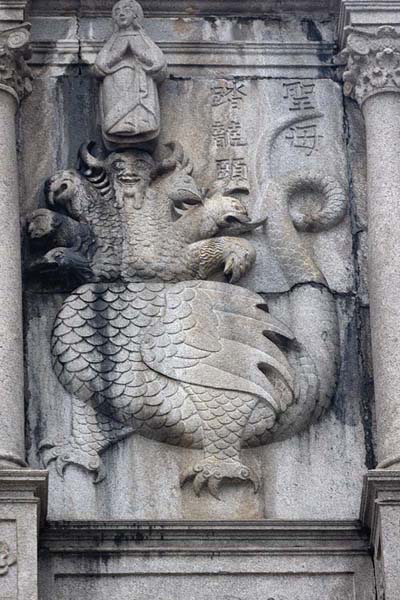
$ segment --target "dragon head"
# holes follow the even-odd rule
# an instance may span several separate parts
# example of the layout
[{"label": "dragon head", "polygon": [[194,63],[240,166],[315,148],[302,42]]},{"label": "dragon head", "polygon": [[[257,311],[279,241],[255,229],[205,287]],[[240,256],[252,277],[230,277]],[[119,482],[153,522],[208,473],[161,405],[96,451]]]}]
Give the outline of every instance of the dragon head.
[{"label": "dragon head", "polygon": [[213,218],[219,228],[225,228],[237,223],[249,223],[250,219],[246,208],[242,201],[232,196],[225,196],[222,194],[217,192],[204,200],[204,205],[207,211]]},{"label": "dragon head", "polygon": [[28,235],[31,240],[36,240],[48,238],[54,235],[61,222],[61,215],[47,209],[38,209],[27,217],[27,227]]},{"label": "dragon head", "polygon": [[138,209],[142,207],[148,188],[154,176],[155,163],[152,157],[146,152],[137,150],[128,150],[121,152],[114,152],[105,158],[95,156],[92,152],[93,144],[84,144],[79,150],[80,167],[84,176],[98,191],[104,197],[115,197],[117,206],[121,207],[125,196],[131,198],[133,206]]},{"label": "dragon head", "polygon": [[169,156],[158,164],[153,174],[154,179],[160,176],[165,176],[163,182],[166,187],[167,194],[176,209],[186,208],[186,205],[191,206],[201,204],[203,199],[203,194],[197,184],[193,175],[193,165],[191,160],[187,157],[181,144],[176,142],[165,145],[171,152]]},{"label": "dragon head", "polygon": [[52,209],[62,209],[78,221],[82,213],[81,203],[84,181],[80,175],[73,170],[65,170],[58,172],[46,181],[45,188],[46,199],[48,206]]},{"label": "dragon head", "polygon": [[212,218],[219,230],[223,230],[225,234],[235,235],[251,231],[264,224],[266,219],[258,221],[251,221],[247,208],[241,200],[233,196],[225,195],[220,192],[216,192],[205,199],[203,203],[208,215]]}]

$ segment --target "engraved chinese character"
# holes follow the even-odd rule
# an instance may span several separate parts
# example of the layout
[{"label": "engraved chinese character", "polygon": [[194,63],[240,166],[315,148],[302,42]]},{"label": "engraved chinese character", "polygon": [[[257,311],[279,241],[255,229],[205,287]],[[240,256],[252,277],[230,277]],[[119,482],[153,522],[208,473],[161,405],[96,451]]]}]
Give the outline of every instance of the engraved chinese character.
[{"label": "engraved chinese character", "polygon": [[242,125],[240,121],[235,120],[231,120],[227,126],[220,120],[216,120],[212,126],[212,135],[216,143],[217,148],[226,148],[230,146],[234,147],[247,145],[247,142],[242,137]]},{"label": "engraved chinese character", "polygon": [[245,89],[245,84],[242,82],[230,82],[226,81],[226,82],[216,84],[212,89],[213,94],[212,97],[212,107],[220,106],[228,102],[230,103],[233,109],[239,109],[243,100],[247,95]]},{"label": "engraved chinese character", "polygon": [[217,169],[217,178],[220,179],[230,179],[231,177],[231,160],[229,159],[221,159],[216,161]]},{"label": "engraved chinese character", "polygon": [[217,167],[217,178],[220,179],[238,180],[243,181],[247,181],[248,175],[248,168],[245,159],[241,158],[234,158],[232,159],[220,159],[216,161]]},{"label": "engraved chinese character", "polygon": [[315,88],[315,83],[296,81],[297,82],[283,83],[284,93],[283,98],[289,100],[290,104],[289,109],[293,111],[314,109],[315,106],[312,100],[312,96]]},{"label": "engraved chinese character", "polygon": [[247,180],[248,174],[248,170],[247,165],[245,160],[241,158],[236,158],[232,160],[232,178],[235,179]]},{"label": "engraved chinese character", "polygon": [[229,136],[229,142],[231,146],[243,146],[248,144],[242,137],[242,125],[240,121],[231,120],[228,128]]},{"label": "engraved chinese character", "polygon": [[242,103],[247,94],[245,90],[245,84],[242,82],[234,82],[233,88],[231,89],[230,94],[229,100],[233,109],[237,109],[241,108]]},{"label": "engraved chinese character", "polygon": [[212,126],[212,135],[216,143],[217,148],[226,148],[229,144],[229,133],[227,128],[225,124],[221,121],[215,121]]},{"label": "engraved chinese character", "polygon": [[317,125],[313,124],[309,125],[303,125],[305,126],[298,125],[290,128],[290,132],[286,134],[286,139],[290,140],[293,146],[304,149],[307,156],[311,155],[313,151],[317,149],[318,140],[324,136],[318,134]]}]

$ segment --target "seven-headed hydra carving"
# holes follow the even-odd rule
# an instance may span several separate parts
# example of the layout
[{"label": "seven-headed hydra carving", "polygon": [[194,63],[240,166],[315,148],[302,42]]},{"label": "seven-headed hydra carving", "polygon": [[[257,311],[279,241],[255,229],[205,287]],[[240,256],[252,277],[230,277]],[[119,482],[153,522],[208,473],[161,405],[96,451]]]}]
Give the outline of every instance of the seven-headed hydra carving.
[{"label": "seven-headed hydra carving", "polygon": [[[245,205],[234,191],[204,192],[196,181],[192,164],[179,143],[170,144],[167,157],[159,160],[131,143],[139,131],[135,125],[130,147],[101,156],[92,144],[84,144],[79,151],[79,169],[57,172],[46,184],[47,208],[38,209],[30,217],[28,231],[32,240],[40,240],[45,251],[34,267],[41,274],[54,274],[74,280],[74,291],[65,299],[54,323],[51,346],[54,371],[71,398],[74,410],[70,440],[42,440],[44,463],[55,461],[60,475],[68,464],[77,464],[94,473],[97,482],[107,476],[100,456],[107,448],[134,433],[177,446],[199,450],[199,459],[182,473],[182,484],[191,479],[197,495],[204,486],[217,498],[219,485],[224,479],[251,481],[256,492],[259,486],[259,475],[241,461],[241,449],[270,443],[296,433],[321,414],[329,404],[336,382],[338,339],[335,305],[322,274],[297,231],[320,231],[336,225],[344,216],[347,202],[341,185],[332,178],[318,173],[305,173],[272,182],[269,189],[270,214],[261,220],[252,220]],[[292,317],[300,323],[296,331],[271,315],[262,297],[236,284],[252,267],[257,256],[251,243],[240,236],[262,226],[291,285]],[[140,122],[141,99],[133,106],[136,91],[150,85],[144,67],[137,67],[131,100],[118,132],[125,137],[123,123]],[[130,33],[115,42],[119,55],[130,46],[129,63],[138,60],[145,65],[163,63],[154,49],[147,61]],[[131,12],[137,15],[137,3],[124,0],[113,9],[119,23],[129,22]],[[308,192],[319,201],[291,211],[291,198]],[[106,45],[98,65],[105,64],[112,52]],[[104,115],[103,129],[106,141],[111,130]],[[226,282],[209,280],[218,272],[224,273]],[[146,98],[157,94],[154,87]]]}]

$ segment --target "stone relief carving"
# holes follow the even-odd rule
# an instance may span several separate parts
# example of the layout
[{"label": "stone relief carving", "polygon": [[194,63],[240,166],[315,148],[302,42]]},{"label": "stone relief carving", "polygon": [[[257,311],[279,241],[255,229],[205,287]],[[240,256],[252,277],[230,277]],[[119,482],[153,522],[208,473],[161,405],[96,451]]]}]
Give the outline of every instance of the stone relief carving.
[{"label": "stone relief carving", "polygon": [[393,26],[381,26],[373,33],[349,28],[350,33],[347,40],[347,45],[337,58],[338,64],[345,64],[342,75],[344,83],[344,92],[346,96],[351,96],[361,105],[369,96],[382,91],[393,91],[398,92],[400,88],[400,35]]},{"label": "stone relief carving", "polygon": [[110,149],[118,147],[129,147],[152,140],[158,136],[160,125],[160,113],[157,86],[165,78],[166,62],[162,52],[147,35],[143,28],[143,10],[135,0],[121,0],[114,6],[112,15],[115,27],[115,31],[98,55],[94,67],[96,76],[101,80],[100,103],[103,136],[106,146]]},{"label": "stone relief carving", "polygon": [[[70,291],[55,319],[51,343],[54,372],[72,399],[73,417],[71,439],[46,439],[41,442],[44,464],[54,461],[61,477],[67,464],[76,464],[94,473],[97,483],[107,476],[100,455],[112,445],[135,432],[165,443],[201,450],[204,455],[182,473],[181,485],[192,479],[196,495],[205,487],[217,498],[222,480],[250,481],[257,492],[260,476],[241,461],[241,448],[260,446],[293,435],[320,416],[329,404],[337,381],[338,327],[334,300],[304,238],[302,232],[319,232],[336,226],[345,216],[347,205],[344,191],[337,179],[318,172],[297,173],[272,181],[267,189],[269,217],[252,221],[242,198],[248,180],[218,170],[212,191],[202,190],[196,180],[192,163],[178,143],[168,145],[169,155],[158,160],[137,145],[157,137],[160,121],[156,83],[166,71],[163,55],[142,30],[143,11],[134,0],[121,0],[113,9],[116,31],[97,58],[96,71],[101,78],[102,133],[110,154],[101,156],[92,143],[80,147],[78,168],[58,172],[46,182],[46,207],[33,212],[28,221],[28,233],[35,256],[30,266],[36,276],[59,281]],[[263,226],[290,287],[291,316],[284,323],[271,314],[263,297],[235,285],[254,264],[257,255],[251,243],[240,236]],[[247,143],[241,128],[241,110],[247,91],[243,84],[218,82],[213,88],[213,142],[219,147],[245,148]],[[283,90],[291,117],[279,120],[264,144],[269,153],[275,137],[292,125],[322,116],[314,107],[313,85],[294,81]],[[229,108],[229,124],[223,121],[226,104]],[[218,272],[225,282],[211,280]]]},{"label": "stone relief carving", "polygon": [[[70,440],[46,439],[41,444],[45,464],[55,461],[60,476],[68,464],[77,464],[94,473],[99,483],[106,475],[100,456],[110,446],[134,432],[170,444],[202,450],[204,456],[182,474],[182,484],[191,479],[197,495],[205,485],[216,498],[222,479],[251,481],[256,492],[259,486],[259,475],[241,462],[240,449],[266,444],[293,434],[321,414],[329,404],[335,386],[338,343],[337,320],[333,299],[318,268],[299,237],[299,230],[317,231],[334,226],[344,217],[346,203],[343,189],[335,179],[313,172],[272,182],[268,192],[271,210],[268,220],[251,221],[244,203],[235,196],[235,191],[205,194],[195,181],[192,163],[176,143],[170,156],[158,163],[145,151],[129,150],[97,158],[91,145],[80,148],[80,170],[61,171],[50,178],[46,187],[48,208],[32,213],[27,229],[31,240],[40,241],[45,253],[32,264],[38,274],[72,278],[74,290],[64,302],[55,320],[52,338],[52,356],[55,373],[73,400],[72,434]],[[262,297],[235,285],[252,266],[257,256],[250,242],[239,236],[264,225],[280,261],[295,286],[291,293],[298,324],[296,334],[284,323],[271,316]],[[206,280],[216,272],[223,272],[229,283]],[[313,201],[300,205],[298,195],[310,193]]]},{"label": "stone relief carving", "polygon": [[29,45],[30,27],[30,23],[25,23],[0,33],[0,87],[12,93],[17,99],[21,99],[32,91],[32,84],[31,86],[32,74],[25,61],[30,55]]},{"label": "stone relief carving", "polygon": [[8,544],[4,542],[0,542],[0,577],[7,575],[10,567],[17,562],[17,558],[15,554],[11,552]]}]

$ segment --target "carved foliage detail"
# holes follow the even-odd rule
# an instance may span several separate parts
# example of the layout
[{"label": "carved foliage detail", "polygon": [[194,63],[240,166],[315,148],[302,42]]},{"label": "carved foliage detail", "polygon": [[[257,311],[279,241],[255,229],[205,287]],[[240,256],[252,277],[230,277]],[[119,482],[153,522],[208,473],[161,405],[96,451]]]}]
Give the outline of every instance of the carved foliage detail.
[{"label": "carved foliage detail", "polygon": [[32,84],[31,86],[32,74],[25,61],[29,56],[30,52],[29,48],[30,28],[30,24],[25,23],[0,34],[0,84],[5,87],[18,98],[21,99],[32,91]]},{"label": "carved foliage detail", "polygon": [[7,575],[9,569],[12,565],[16,563],[17,559],[16,555],[10,551],[9,545],[4,542],[0,542],[0,577]]},{"label": "carved foliage detail", "polygon": [[338,56],[337,62],[343,66],[342,73],[345,95],[353,97],[360,105],[371,95],[385,91],[400,92],[400,34],[394,27],[384,26],[377,29],[374,34],[368,33],[351,28],[346,47]]}]

